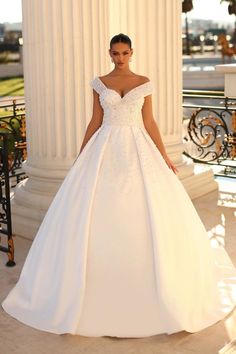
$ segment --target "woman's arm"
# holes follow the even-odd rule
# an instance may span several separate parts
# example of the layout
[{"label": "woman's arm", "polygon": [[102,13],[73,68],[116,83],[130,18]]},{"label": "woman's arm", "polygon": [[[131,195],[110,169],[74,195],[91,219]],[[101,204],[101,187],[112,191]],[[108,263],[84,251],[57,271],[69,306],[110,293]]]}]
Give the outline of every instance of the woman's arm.
[{"label": "woman's arm", "polygon": [[103,110],[100,104],[99,100],[99,96],[97,92],[93,89],[93,110],[92,117],[87,127],[85,135],[79,153],[81,153],[81,152],[88,141],[98,128],[101,126],[103,118]]},{"label": "woman's arm", "polygon": [[153,96],[149,95],[145,97],[145,101],[142,108],[142,113],[144,125],[148,133],[162,155],[168,166],[168,167],[172,169],[174,173],[178,172],[178,170],[174,165],[172,161],[169,158],[166,152],[160,133],[159,129],[154,119],[152,111],[152,97]]}]

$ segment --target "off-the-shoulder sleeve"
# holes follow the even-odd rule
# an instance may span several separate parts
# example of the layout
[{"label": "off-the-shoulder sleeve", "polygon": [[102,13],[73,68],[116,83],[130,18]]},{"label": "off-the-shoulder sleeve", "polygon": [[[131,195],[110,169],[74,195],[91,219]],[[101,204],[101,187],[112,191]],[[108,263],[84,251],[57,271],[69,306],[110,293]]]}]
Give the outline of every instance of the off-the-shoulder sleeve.
[{"label": "off-the-shoulder sleeve", "polygon": [[96,77],[95,79],[94,77],[94,79],[90,81],[90,85],[98,94],[102,94],[101,93],[104,89],[103,83]]},{"label": "off-the-shoulder sleeve", "polygon": [[153,89],[153,85],[151,81],[148,81],[144,86],[143,84],[142,90],[143,88],[143,93],[144,97],[153,93],[154,87]]}]

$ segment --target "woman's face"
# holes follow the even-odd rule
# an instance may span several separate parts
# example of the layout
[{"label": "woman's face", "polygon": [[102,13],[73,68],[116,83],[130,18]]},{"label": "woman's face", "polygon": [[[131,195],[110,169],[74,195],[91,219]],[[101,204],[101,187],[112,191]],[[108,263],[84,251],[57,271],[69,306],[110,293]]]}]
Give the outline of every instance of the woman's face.
[{"label": "woman's face", "polygon": [[133,53],[133,51],[134,50],[130,49],[129,45],[125,43],[120,42],[112,45],[112,47],[109,51],[110,55],[114,62],[115,66],[121,69],[129,65],[129,60]]}]

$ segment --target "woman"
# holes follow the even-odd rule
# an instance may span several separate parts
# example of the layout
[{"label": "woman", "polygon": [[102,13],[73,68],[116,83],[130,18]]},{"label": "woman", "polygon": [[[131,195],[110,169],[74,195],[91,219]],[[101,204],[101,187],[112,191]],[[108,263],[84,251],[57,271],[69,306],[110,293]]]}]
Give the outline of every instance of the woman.
[{"label": "woman", "polygon": [[109,52],[115,68],[109,74],[92,80],[93,94],[93,115],[88,127],[78,156],[55,196],[42,222],[29,252],[17,284],[2,303],[3,308],[11,315],[26,324],[39,329],[55,333],[69,333],[90,336],[142,337],[163,333],[172,333],[184,330],[190,332],[199,331],[225,317],[236,305],[236,270],[224,249],[212,247],[205,229],[190,199],[176,174],[178,170],[167,155],[159,131],[152,114],[152,84],[149,78],[133,73],[128,66],[133,53],[130,37],[120,33],[111,39]]}]

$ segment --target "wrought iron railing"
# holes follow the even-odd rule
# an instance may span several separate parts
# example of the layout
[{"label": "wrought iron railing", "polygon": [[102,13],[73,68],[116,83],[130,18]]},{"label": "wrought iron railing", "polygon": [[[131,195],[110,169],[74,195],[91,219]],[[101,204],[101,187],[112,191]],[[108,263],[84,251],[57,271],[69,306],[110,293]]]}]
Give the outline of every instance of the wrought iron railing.
[{"label": "wrought iron railing", "polygon": [[[25,104],[23,99],[17,100],[12,100],[0,101],[0,132],[7,133],[8,149],[8,159],[9,177],[11,181],[10,186],[12,188],[23,179],[27,177],[26,174],[22,171],[21,166],[23,161],[26,160],[27,155],[26,140],[26,129],[25,108]],[[0,145],[2,144],[0,140]]]},{"label": "wrought iron railing", "polygon": [[7,253],[8,257],[8,262],[5,264],[8,266],[15,266],[14,257],[14,245],[12,233],[11,211],[10,194],[9,172],[8,165],[8,146],[7,133],[0,132],[0,137],[2,144],[0,148],[0,233],[7,236],[7,246],[0,245],[0,251]]},{"label": "wrought iron railing", "polygon": [[184,154],[189,157],[195,162],[208,164],[222,166],[223,170],[214,174],[221,176],[236,177],[236,97],[225,97],[223,91],[210,91],[188,90],[183,90],[184,125],[186,129],[184,137],[185,145],[185,149]]},{"label": "wrought iron railing", "polygon": [[5,236],[7,236],[7,245],[3,246],[1,241],[0,244],[0,251],[6,252],[8,255],[8,259],[7,266],[15,266],[14,257],[14,247],[12,231],[11,208],[10,202],[11,198],[11,188],[14,188],[19,181],[27,177],[25,173],[21,168],[22,162],[27,158],[26,141],[26,129],[25,116],[24,103],[17,103],[15,99],[12,102],[8,101],[0,101],[0,182],[1,180],[0,189],[0,241]]}]

